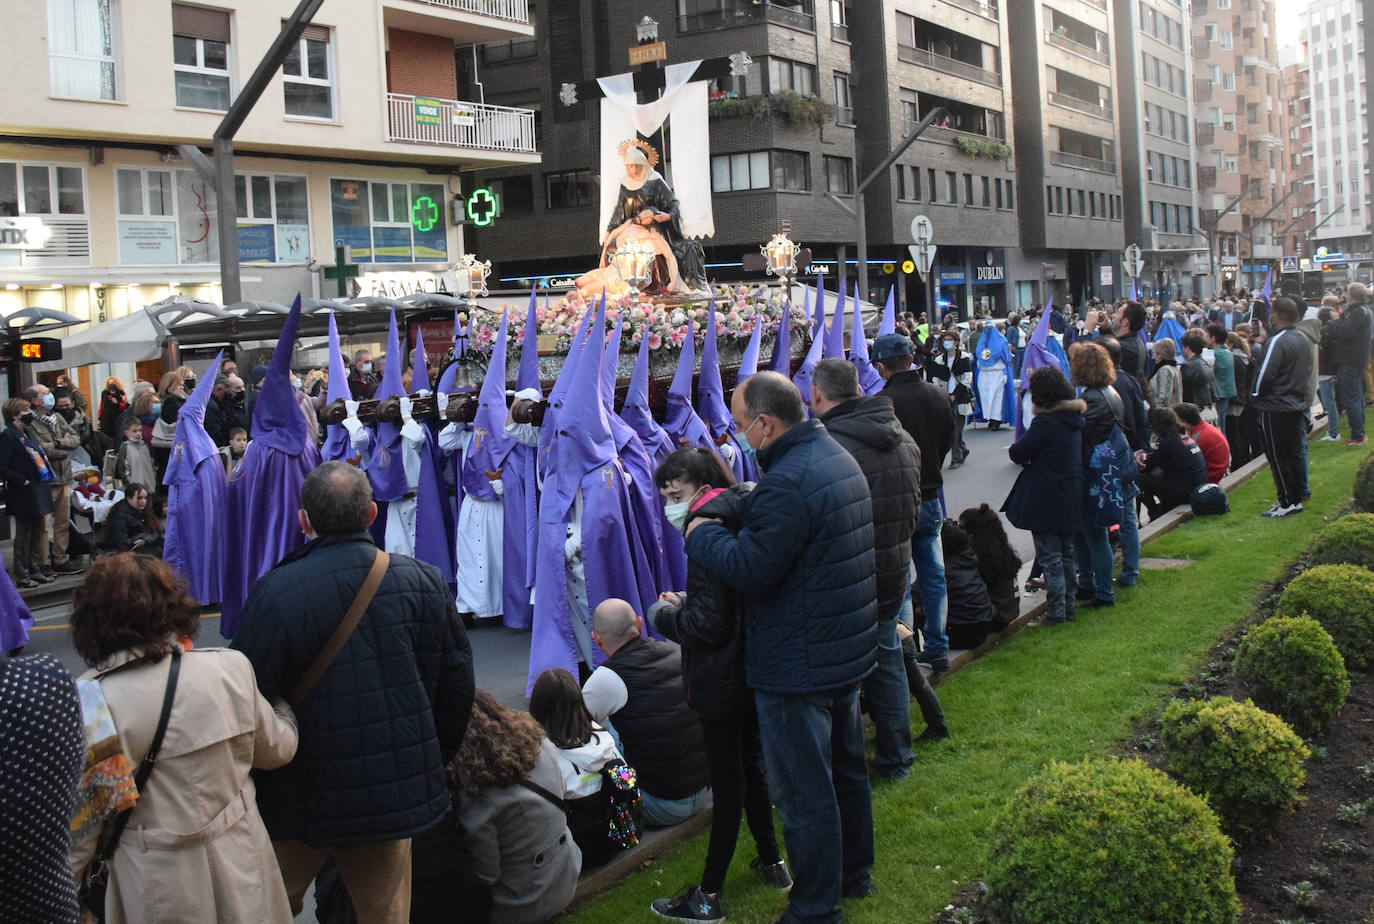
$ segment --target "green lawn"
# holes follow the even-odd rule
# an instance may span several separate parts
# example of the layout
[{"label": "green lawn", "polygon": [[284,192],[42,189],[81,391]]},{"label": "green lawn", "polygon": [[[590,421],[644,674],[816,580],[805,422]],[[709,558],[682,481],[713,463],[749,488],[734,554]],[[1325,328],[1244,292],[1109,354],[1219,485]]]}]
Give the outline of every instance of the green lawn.
[{"label": "green lawn", "polygon": [[[1275,499],[1272,481],[1266,469],[1234,492],[1228,516],[1193,521],[1147,545],[1145,556],[1197,560],[1186,569],[1146,573],[1139,586],[1119,593],[1115,609],[1084,612],[1069,626],[1023,631],[938,687],[951,729],[952,739],[922,748],[911,778],[874,787],[876,837],[875,896],[846,903],[846,919],[857,922],[927,921],[948,903],[959,885],[981,874],[988,829],[1001,805],[1046,762],[1110,754],[1127,738],[1134,723],[1158,713],[1171,686],[1186,678],[1226,629],[1247,616],[1259,591],[1278,578],[1322,524],[1335,516],[1346,502],[1362,452],[1344,444],[1311,443],[1311,500],[1301,516],[1276,521],[1259,516]],[[698,881],[707,843],[704,834],[664,857],[568,919],[583,922],[653,920],[649,902]],[[746,866],[755,853],[744,830],[725,889],[728,919],[739,924],[773,922],[785,908],[785,899],[758,882]]]}]

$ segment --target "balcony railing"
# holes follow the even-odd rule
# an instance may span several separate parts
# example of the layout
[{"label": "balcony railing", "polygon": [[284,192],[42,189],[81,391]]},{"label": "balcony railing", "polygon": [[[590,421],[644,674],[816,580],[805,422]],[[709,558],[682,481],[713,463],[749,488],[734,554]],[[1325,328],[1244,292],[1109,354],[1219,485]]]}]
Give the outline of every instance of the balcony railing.
[{"label": "balcony railing", "polygon": [[765,1],[736,9],[716,10],[678,16],[678,29],[679,33],[717,30],[761,23],[774,23],[809,32],[815,32],[815,17],[806,3],[795,9]]},{"label": "balcony railing", "polygon": [[1194,85],[1194,100],[1200,102],[1209,101],[1212,97],[1213,82],[1207,78],[1195,78]]},{"label": "balcony railing", "polygon": [[849,34],[848,24],[832,23],[831,28],[831,35],[832,41],[848,43],[850,41]]},{"label": "balcony railing", "polygon": [[1104,11],[1107,10],[1107,0],[1083,0],[1089,5]]},{"label": "balcony railing", "polygon": [[1217,175],[1217,168],[1213,165],[1198,165],[1198,186],[1201,188],[1211,188],[1216,185]]},{"label": "balcony railing", "polygon": [[442,7],[462,12],[472,13],[524,24],[529,24],[529,15],[528,0],[413,0],[423,4]]},{"label": "balcony railing", "polygon": [[1105,65],[1110,65],[1110,55],[1094,47],[1079,42],[1065,35],[1061,35],[1047,30],[1044,34],[1047,43],[1072,53],[1080,55]]},{"label": "balcony railing", "polygon": [[1048,100],[1050,104],[1079,111],[1099,118],[1108,119],[1112,118],[1112,106],[1108,103],[1099,103],[1066,94],[1053,91],[1048,91]]},{"label": "balcony railing", "polygon": [[1215,124],[1211,122],[1201,122],[1196,126],[1195,137],[1196,144],[1203,146],[1209,146],[1213,144],[1215,140]]},{"label": "balcony railing", "polygon": [[1116,162],[1060,151],[1051,151],[1051,162],[1059,166],[1088,170],[1101,173],[1110,174],[1116,174]]},{"label": "balcony railing", "polygon": [[997,0],[943,0],[949,4],[974,13],[989,19],[997,20],[999,4]]},{"label": "balcony railing", "polygon": [[920,65],[952,75],[997,87],[1002,86],[1002,76],[998,73],[984,68],[918,48],[899,44],[898,55],[901,61]]},{"label": "balcony railing", "polygon": [[536,153],[535,112],[528,110],[442,99],[429,100],[408,95],[388,93],[388,128],[386,140],[391,141],[521,153]]}]

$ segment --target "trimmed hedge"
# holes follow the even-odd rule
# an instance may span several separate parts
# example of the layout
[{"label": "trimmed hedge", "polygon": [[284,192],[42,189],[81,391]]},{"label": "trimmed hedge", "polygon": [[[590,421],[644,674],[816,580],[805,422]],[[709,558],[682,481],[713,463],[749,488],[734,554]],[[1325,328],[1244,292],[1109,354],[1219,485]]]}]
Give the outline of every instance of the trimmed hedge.
[{"label": "trimmed hedge", "polygon": [[1038,924],[1091,921],[1095,924],[1194,924],[1228,924],[1238,919],[1240,911],[1232,874],[1233,848],[1205,801],[1138,760],[1089,760],[1077,764],[1055,763],[1016,794],[994,824],[991,856],[985,877],[989,904],[1001,920]]},{"label": "trimmed hedge", "polygon": [[1251,629],[1241,640],[1233,667],[1234,675],[1248,690],[1256,703],[1286,720],[1301,734],[1308,737],[1316,734],[1339,712],[1345,701],[1350,686],[1344,662],[1329,633],[1316,621],[1308,617],[1274,617]]},{"label": "trimmed hedge", "polygon": [[1339,518],[1314,538],[1310,552],[1313,564],[1352,564],[1374,569],[1374,513],[1353,513]]},{"label": "trimmed hedge", "polygon": [[1369,453],[1361,464],[1358,470],[1352,486],[1353,497],[1355,505],[1361,511],[1374,512],[1374,453]]},{"label": "trimmed hedge", "polygon": [[1282,593],[1275,615],[1288,617],[1307,615],[1317,620],[1330,634],[1349,669],[1364,671],[1374,659],[1374,573],[1363,567],[1345,564],[1329,564],[1312,567],[1295,578]]},{"label": "trimmed hedge", "polygon": [[1268,827],[1297,808],[1304,798],[1298,793],[1306,778],[1302,763],[1310,753],[1296,733],[1280,718],[1257,707],[1250,701],[1238,702],[1225,696],[1207,700],[1185,702],[1176,700],[1167,707],[1162,718],[1162,735],[1167,751],[1166,769],[1182,783],[1205,797],[1230,832],[1245,835]]}]

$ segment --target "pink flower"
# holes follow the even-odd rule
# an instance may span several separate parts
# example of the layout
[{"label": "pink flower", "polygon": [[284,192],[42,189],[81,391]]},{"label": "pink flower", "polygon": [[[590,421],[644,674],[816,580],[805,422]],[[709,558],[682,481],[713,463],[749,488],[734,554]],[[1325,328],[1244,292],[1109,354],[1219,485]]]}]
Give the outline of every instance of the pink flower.
[{"label": "pink flower", "polygon": [[[649,335],[649,346],[651,350],[657,350],[662,347],[663,341],[659,333],[655,332]],[[680,345],[680,340],[675,342]]]}]

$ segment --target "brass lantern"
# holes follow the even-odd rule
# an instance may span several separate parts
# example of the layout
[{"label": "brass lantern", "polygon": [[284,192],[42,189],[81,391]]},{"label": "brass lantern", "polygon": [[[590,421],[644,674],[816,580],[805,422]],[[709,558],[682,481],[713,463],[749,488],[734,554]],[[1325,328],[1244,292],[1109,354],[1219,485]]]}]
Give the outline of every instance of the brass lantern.
[{"label": "brass lantern", "polygon": [[766,259],[765,269],[767,274],[775,275],[781,278],[789,278],[797,274],[796,258],[800,248],[784,233],[780,232],[774,235],[772,239],[761,247],[761,251]]}]

